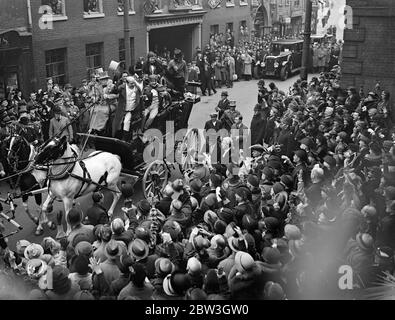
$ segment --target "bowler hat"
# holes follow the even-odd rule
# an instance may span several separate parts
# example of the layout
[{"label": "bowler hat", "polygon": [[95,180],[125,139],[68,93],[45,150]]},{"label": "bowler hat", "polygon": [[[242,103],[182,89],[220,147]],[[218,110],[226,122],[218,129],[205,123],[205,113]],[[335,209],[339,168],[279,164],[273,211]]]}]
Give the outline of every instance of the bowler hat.
[{"label": "bowler hat", "polygon": [[137,205],[138,210],[144,215],[147,215],[149,212],[151,208],[151,206],[147,200],[145,199],[143,199],[139,201]]},{"label": "bowler hat", "polygon": [[144,259],[148,256],[149,252],[149,248],[147,243],[144,241],[140,239],[135,239],[129,244],[128,251],[130,255],[136,259],[136,261],[139,261]]}]

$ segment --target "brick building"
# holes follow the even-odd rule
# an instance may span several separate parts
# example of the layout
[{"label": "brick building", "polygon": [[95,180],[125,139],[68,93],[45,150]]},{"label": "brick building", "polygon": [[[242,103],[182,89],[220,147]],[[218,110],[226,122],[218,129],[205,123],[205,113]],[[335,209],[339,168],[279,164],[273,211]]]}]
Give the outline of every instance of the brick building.
[{"label": "brick building", "polygon": [[27,93],[32,88],[31,79],[33,75],[33,69],[31,64],[32,56],[32,45],[31,22],[26,4],[26,0],[15,0],[11,1],[0,1],[0,99],[4,98],[9,90],[20,87],[25,89]]},{"label": "brick building", "polygon": [[395,29],[395,1],[391,0],[348,0],[346,4],[352,7],[352,19],[353,29],[345,29],[342,68],[342,87],[364,85],[365,91],[373,89],[379,79],[382,88],[391,91],[392,101],[395,94],[395,62],[394,58],[395,52],[395,43],[394,39]]},{"label": "brick building", "polygon": [[208,43],[210,34],[221,33],[225,33],[229,29],[233,32],[236,44],[242,37],[241,28],[247,27],[247,36],[254,34],[263,36],[262,35],[270,33],[271,25],[271,17],[269,14],[269,0],[223,0],[219,6],[213,9],[209,5],[207,0],[203,5],[207,12],[204,17],[203,30],[203,43]]},{"label": "brick building", "polygon": [[[15,0],[11,1],[0,1],[0,36],[10,32],[14,42],[18,45],[18,55],[0,43],[1,90],[5,91],[6,83],[12,83],[21,88],[25,94],[33,90],[44,87],[48,78],[53,78],[55,82],[62,85],[69,82],[73,85],[79,85],[82,79],[87,78],[93,70],[100,67],[107,69],[111,60],[121,61],[125,60],[125,52],[123,26],[123,0]],[[256,29],[262,34],[270,32],[271,21],[269,0],[223,0],[216,3],[216,0],[191,0],[187,2],[172,0],[129,0],[130,10],[128,14],[131,49],[131,65],[141,56],[146,56],[147,51],[166,47],[171,51],[176,47],[182,49],[188,61],[195,53],[195,49],[208,43],[211,32],[225,33],[227,29],[233,29],[236,43],[240,37],[240,26],[246,26],[250,32]]]},{"label": "brick building", "polygon": [[[291,36],[298,35],[304,32],[304,28],[306,7],[306,0],[270,0],[270,4],[272,17],[273,29],[273,33],[279,37],[286,37]],[[319,6],[317,1],[314,1],[312,11],[312,33],[314,34],[316,30],[317,15]]]}]

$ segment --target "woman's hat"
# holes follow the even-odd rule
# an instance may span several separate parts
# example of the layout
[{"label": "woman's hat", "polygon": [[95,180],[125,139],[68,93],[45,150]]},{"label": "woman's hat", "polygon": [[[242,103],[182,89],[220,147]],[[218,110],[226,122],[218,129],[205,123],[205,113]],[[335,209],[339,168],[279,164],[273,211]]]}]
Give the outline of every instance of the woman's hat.
[{"label": "woman's hat", "polygon": [[52,279],[53,291],[56,293],[60,294],[64,294],[66,293],[70,290],[71,286],[71,280],[68,278],[69,274],[69,270],[65,267],[58,265],[56,265],[52,270]]},{"label": "woman's hat", "polygon": [[238,272],[243,273],[252,269],[254,265],[254,260],[250,254],[245,252],[239,251],[238,251],[235,256],[235,266]]},{"label": "woman's hat", "polygon": [[25,258],[29,260],[33,259],[37,259],[39,258],[44,254],[44,250],[42,246],[38,244],[33,243],[29,245],[28,245],[25,250],[24,253]]},{"label": "woman's hat", "polygon": [[136,261],[139,261],[144,259],[148,256],[149,252],[149,248],[147,243],[144,241],[140,239],[135,239],[129,244],[128,251],[130,255],[136,259]]},{"label": "woman's hat", "polygon": [[228,244],[231,249],[233,252],[244,251],[246,252],[248,249],[248,244],[245,238],[243,237],[239,237],[237,238],[233,236],[231,236],[228,240]]},{"label": "woman's hat", "polygon": [[26,269],[28,275],[33,278],[38,279],[42,276],[44,275],[47,270],[48,266],[47,266],[46,262],[40,259],[33,258],[27,262]]},{"label": "woman's hat", "polygon": [[232,209],[224,207],[223,207],[218,210],[217,215],[219,218],[220,219],[226,223],[230,223],[232,220],[233,222],[234,214],[232,210]]}]

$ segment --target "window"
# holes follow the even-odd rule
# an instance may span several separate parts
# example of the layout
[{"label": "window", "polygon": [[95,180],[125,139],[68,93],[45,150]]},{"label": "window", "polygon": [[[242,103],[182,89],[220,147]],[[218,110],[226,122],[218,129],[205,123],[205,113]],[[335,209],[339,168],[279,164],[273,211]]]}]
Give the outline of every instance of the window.
[{"label": "window", "polygon": [[239,4],[241,5],[239,6],[247,6],[248,5],[248,1],[246,0],[240,0]]},{"label": "window", "polygon": [[102,0],[83,0],[84,4],[84,18],[99,17],[100,17],[104,16],[103,9]]},{"label": "window", "polygon": [[103,43],[94,43],[90,44],[86,44],[86,58],[87,74],[89,79],[90,79],[92,74],[94,73],[95,69],[103,67]]},{"label": "window", "polygon": [[66,48],[57,49],[45,51],[45,57],[46,75],[46,79],[52,78],[54,83],[61,85],[64,85],[66,82]]},{"label": "window", "polygon": [[300,0],[295,0],[294,2],[294,6],[297,7],[301,6],[300,5]]},{"label": "window", "polygon": [[211,25],[210,28],[210,34],[219,34],[219,25],[217,24],[215,25]]},{"label": "window", "polygon": [[226,31],[227,33],[229,29],[231,33],[232,32],[234,31],[233,28],[233,22],[229,22],[231,23],[226,23]]},{"label": "window", "polygon": [[290,0],[285,0],[285,4],[286,6],[290,6]]},{"label": "window", "polygon": [[235,0],[226,0],[226,7],[234,7],[235,6],[234,1]]},{"label": "window", "polygon": [[[123,69],[124,69],[125,57],[126,56],[125,49],[125,42],[123,38],[122,38],[120,39],[119,40],[119,62],[123,65]],[[131,60],[131,64],[132,66],[135,62],[134,42],[134,38],[132,36],[130,39],[130,46]]]},{"label": "window", "polygon": [[48,6],[51,8],[51,12],[44,12],[44,13],[53,15],[52,16],[52,21],[61,20],[67,20],[66,12],[65,7],[65,0],[42,0],[41,2],[42,6]]},{"label": "window", "polygon": [[[117,9],[118,15],[123,15],[124,7],[124,0],[117,0],[118,4],[118,8]],[[129,0],[129,14],[135,14],[134,4],[134,0]]]}]

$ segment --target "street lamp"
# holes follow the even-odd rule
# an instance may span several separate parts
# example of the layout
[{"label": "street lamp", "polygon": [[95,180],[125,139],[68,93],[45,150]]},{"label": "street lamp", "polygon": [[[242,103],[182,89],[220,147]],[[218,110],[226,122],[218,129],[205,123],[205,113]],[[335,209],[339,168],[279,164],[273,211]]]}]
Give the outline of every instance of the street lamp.
[{"label": "street lamp", "polygon": [[312,1],[310,0],[305,0],[306,2],[305,24],[304,39],[303,47],[302,66],[301,70],[300,75],[301,80],[306,80],[307,82],[308,76],[308,69],[310,54],[311,32],[312,7]]},{"label": "street lamp", "polygon": [[124,35],[125,55],[125,71],[128,72],[129,70],[130,65],[131,61],[130,42],[130,36],[129,19],[128,21],[129,15],[129,0],[123,0],[124,4]]}]

